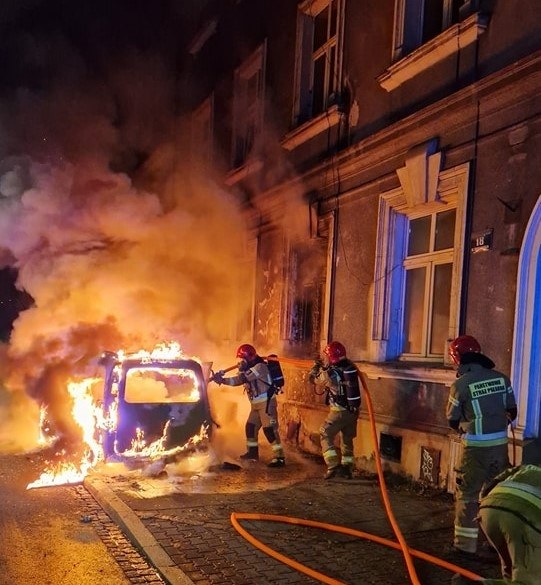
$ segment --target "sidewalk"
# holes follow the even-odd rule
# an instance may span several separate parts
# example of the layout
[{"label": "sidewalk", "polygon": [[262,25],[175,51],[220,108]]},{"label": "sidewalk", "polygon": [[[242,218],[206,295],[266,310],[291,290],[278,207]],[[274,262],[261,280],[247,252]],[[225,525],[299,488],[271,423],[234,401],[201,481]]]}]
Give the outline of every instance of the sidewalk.
[{"label": "sidewalk", "polygon": [[[381,500],[377,478],[358,476],[351,480],[322,480],[324,466],[299,454],[288,454],[287,468],[268,469],[264,463],[253,463],[237,470],[219,468],[194,477],[148,478],[135,471],[116,475],[96,474],[85,479],[85,485],[104,509],[156,568],[169,585],[211,585],[315,584],[319,582],[265,554],[238,534],[231,523],[231,512],[281,515],[345,526],[397,542]],[[271,548],[338,581],[349,584],[399,585],[411,583],[401,552],[374,542],[325,530],[275,522],[243,520],[239,523],[255,537]],[[394,514],[410,547],[435,556],[485,577],[499,577],[498,566],[460,559],[450,550],[453,528],[453,505],[451,495],[434,491],[421,493],[411,485],[390,481],[389,494]],[[450,584],[454,573],[416,558],[415,565],[421,585]]]}]

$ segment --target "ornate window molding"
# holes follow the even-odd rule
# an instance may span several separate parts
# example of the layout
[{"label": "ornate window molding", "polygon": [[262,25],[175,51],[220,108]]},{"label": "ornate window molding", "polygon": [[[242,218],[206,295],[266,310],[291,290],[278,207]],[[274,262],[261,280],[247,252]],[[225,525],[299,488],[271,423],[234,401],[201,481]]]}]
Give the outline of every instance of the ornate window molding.
[{"label": "ornate window molding", "polygon": [[452,250],[452,268],[448,334],[449,340],[458,334],[459,315],[465,230],[465,220],[469,166],[463,165],[444,171],[440,171],[441,153],[436,150],[435,141],[431,141],[412,150],[407,157],[405,166],[397,171],[402,187],[381,194],[378,221],[378,239],[376,256],[372,337],[373,341],[370,358],[374,362],[402,359],[446,362],[443,339],[440,359],[403,355],[404,318],[404,302],[406,275],[405,259],[407,254],[408,233],[410,220],[446,210],[456,209],[454,236],[454,246]]}]

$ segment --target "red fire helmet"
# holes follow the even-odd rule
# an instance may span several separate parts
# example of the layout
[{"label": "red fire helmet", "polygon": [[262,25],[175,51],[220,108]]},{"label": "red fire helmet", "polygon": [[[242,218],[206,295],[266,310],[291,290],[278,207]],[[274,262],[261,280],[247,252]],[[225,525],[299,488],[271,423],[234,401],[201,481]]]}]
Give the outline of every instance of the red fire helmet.
[{"label": "red fire helmet", "polygon": [[469,335],[462,335],[452,341],[449,347],[449,353],[454,363],[458,365],[463,354],[472,352],[477,353],[481,353],[481,347],[478,341],[473,337]]},{"label": "red fire helmet", "polygon": [[346,357],[346,350],[343,344],[337,341],[332,341],[326,346],[324,350],[324,354],[328,357],[330,363],[334,364],[338,362],[342,359]]},{"label": "red fire helmet", "polygon": [[256,349],[252,345],[248,344],[243,344],[238,347],[236,355],[237,358],[243,359],[249,362],[255,359],[257,355]]}]

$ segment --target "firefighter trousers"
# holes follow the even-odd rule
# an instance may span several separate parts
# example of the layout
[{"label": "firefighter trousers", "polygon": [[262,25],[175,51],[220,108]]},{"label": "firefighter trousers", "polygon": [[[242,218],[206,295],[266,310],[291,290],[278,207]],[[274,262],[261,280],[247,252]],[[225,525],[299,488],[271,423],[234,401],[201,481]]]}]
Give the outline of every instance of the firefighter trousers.
[{"label": "firefighter trousers", "polygon": [[481,582],[487,585],[513,584],[522,585],[539,585],[541,581],[541,526],[535,526],[527,522],[511,511],[501,507],[495,508],[490,507],[490,494],[484,501],[479,513],[479,520],[481,528],[489,541],[499,554],[502,565],[502,573],[503,579],[488,579]]},{"label": "firefighter trousers", "polygon": [[460,462],[456,470],[457,474],[457,489],[455,498],[454,547],[474,554],[477,550],[479,531],[477,518],[479,507],[479,495],[484,483],[490,481],[497,475],[509,467],[508,444],[487,447],[479,447],[465,446]]},{"label": "firefighter trousers", "polygon": [[[320,429],[320,435],[322,454],[328,469],[334,469],[340,464],[350,467],[353,466],[354,460],[353,441],[357,434],[357,428],[358,412],[351,412],[347,410],[339,410],[331,408],[326,419]],[[335,440],[339,432],[341,435],[341,459],[339,459],[335,446]]]},{"label": "firefighter trousers", "polygon": [[277,401],[274,396],[268,403],[268,410],[266,398],[263,400],[251,402],[251,409],[246,424],[246,441],[248,449],[252,448],[257,448],[259,430],[263,427],[263,431],[272,449],[274,457],[283,458],[284,454],[280,439],[277,411]]}]

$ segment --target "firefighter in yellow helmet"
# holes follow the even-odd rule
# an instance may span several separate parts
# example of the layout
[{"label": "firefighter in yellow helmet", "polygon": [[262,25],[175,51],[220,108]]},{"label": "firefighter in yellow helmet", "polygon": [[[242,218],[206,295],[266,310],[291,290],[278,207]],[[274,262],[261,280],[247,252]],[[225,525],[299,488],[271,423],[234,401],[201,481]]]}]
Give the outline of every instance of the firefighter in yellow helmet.
[{"label": "firefighter in yellow helmet", "polygon": [[479,526],[477,519],[481,486],[509,467],[507,426],[516,417],[517,411],[514,393],[509,378],[495,369],[495,363],[482,353],[480,343],[473,337],[466,334],[455,339],[449,346],[449,354],[458,368],[456,381],[451,385],[446,412],[446,416],[450,427],[460,433],[463,447],[463,452],[457,467],[457,487],[455,498],[454,547],[457,551],[469,556],[489,555],[490,550],[478,549]]},{"label": "firefighter in yellow helmet", "polygon": [[[354,462],[353,441],[357,434],[357,423],[361,399],[357,368],[353,362],[347,358],[345,346],[337,341],[332,341],[323,349],[327,364],[316,361],[309,374],[309,379],[318,386],[324,386],[326,393],[326,403],[329,407],[329,412],[320,430],[320,437],[323,457],[327,466],[327,471],[324,477],[330,479],[338,475],[351,479]],[[334,444],[337,434],[341,434],[341,457],[339,458]]]},{"label": "firefighter in yellow helmet", "polygon": [[234,386],[244,385],[246,393],[250,401],[250,412],[245,427],[247,451],[239,457],[243,460],[259,461],[258,435],[261,428],[273,451],[273,459],[268,463],[268,467],[285,467],[285,458],[280,439],[278,421],[276,396],[270,391],[273,387],[273,380],[268,367],[263,358],[258,355],[256,350],[251,344],[242,344],[237,350],[236,357],[240,359],[237,376],[225,377],[221,371],[214,374],[212,380],[219,384]]}]

